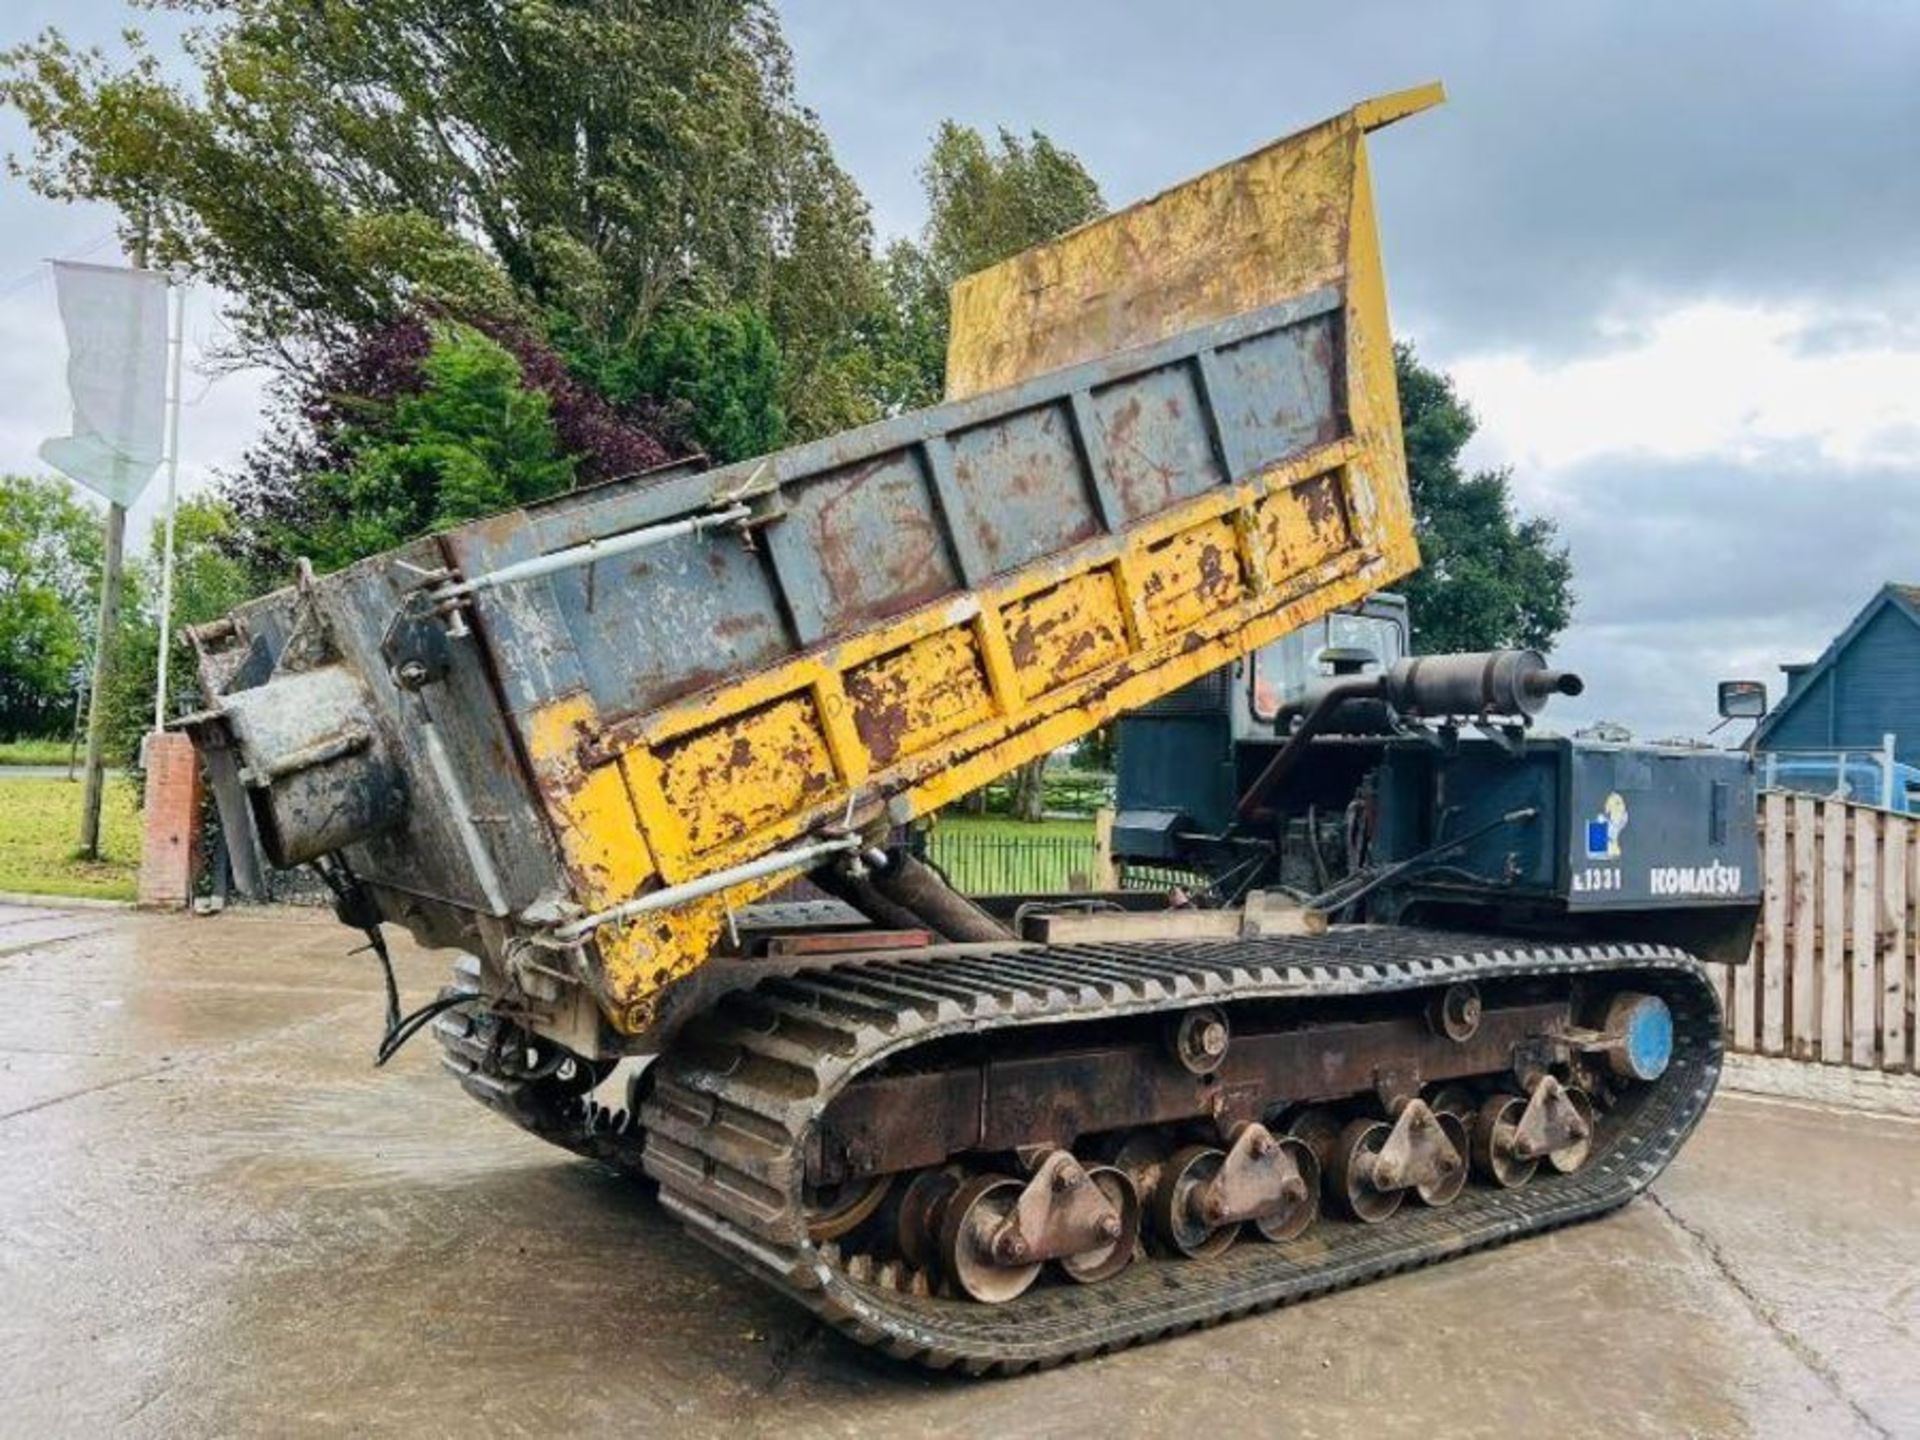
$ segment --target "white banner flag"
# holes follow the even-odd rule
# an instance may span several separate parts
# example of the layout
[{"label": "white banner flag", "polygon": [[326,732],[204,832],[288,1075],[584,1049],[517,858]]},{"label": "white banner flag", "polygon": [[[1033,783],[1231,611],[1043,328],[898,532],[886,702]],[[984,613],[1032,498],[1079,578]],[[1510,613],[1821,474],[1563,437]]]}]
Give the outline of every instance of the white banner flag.
[{"label": "white banner flag", "polygon": [[168,330],[166,304],[168,278],[163,272],[55,261],[53,267],[68,346],[67,374],[73,414],[72,434],[42,442],[40,456],[68,476],[122,506],[129,506],[150,481],[163,455]]}]

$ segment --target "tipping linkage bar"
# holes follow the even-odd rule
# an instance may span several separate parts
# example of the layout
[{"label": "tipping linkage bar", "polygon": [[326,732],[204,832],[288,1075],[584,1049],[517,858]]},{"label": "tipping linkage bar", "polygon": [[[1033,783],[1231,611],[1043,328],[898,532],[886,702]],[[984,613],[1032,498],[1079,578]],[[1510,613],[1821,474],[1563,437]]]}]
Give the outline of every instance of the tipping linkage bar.
[{"label": "tipping linkage bar", "polygon": [[862,841],[856,836],[848,835],[807,845],[778,850],[754,860],[676,885],[666,886],[563,924],[550,931],[550,939],[566,944],[576,943],[600,927],[695,900],[752,880],[790,870],[809,869],[832,855],[859,849]]},{"label": "tipping linkage bar", "polygon": [[593,539],[543,555],[515,562],[473,577],[448,581],[429,591],[429,598],[437,605],[445,606],[505,585],[539,578],[579,565],[613,557],[727,525],[743,524],[753,517],[750,505],[737,503],[717,511],[657,525],[644,527],[602,539]]}]

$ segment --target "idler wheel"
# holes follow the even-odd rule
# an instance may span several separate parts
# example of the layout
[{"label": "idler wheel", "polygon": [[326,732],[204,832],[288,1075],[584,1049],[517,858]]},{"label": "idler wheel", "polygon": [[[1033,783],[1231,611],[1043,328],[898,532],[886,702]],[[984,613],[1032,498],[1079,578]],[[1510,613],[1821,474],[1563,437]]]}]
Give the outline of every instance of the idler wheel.
[{"label": "idler wheel", "polygon": [[1425,1206],[1436,1208],[1451,1204],[1463,1191],[1469,1172],[1467,1158],[1470,1148],[1468,1124],[1455,1110],[1435,1108],[1433,1112],[1437,1123],[1459,1159],[1450,1173],[1431,1183],[1415,1187],[1415,1196]]},{"label": "idler wheel", "polygon": [[1391,1133],[1391,1127],[1384,1121],[1362,1119],[1351,1122],[1341,1131],[1335,1148],[1332,1175],[1333,1192],[1354,1219],[1370,1224],[1384,1222],[1398,1210],[1406,1193],[1404,1189],[1382,1190],[1372,1183],[1373,1166]]},{"label": "idler wheel", "polygon": [[1571,1174],[1582,1168],[1591,1156],[1596,1115],[1592,1101],[1584,1090],[1568,1086],[1564,1094],[1586,1124],[1587,1136],[1551,1152],[1545,1157],[1552,1169],[1561,1174]]},{"label": "idler wheel", "polygon": [[1433,1032],[1458,1043],[1464,1043],[1477,1033],[1482,1015],[1482,1004],[1477,986],[1469,981],[1449,985],[1430,1001],[1427,1012],[1428,1023]]},{"label": "idler wheel", "polygon": [[873,1215],[889,1191],[893,1178],[890,1173],[841,1182],[825,1187],[808,1187],[805,1198],[808,1233],[810,1239],[817,1244],[837,1240],[844,1237]]},{"label": "idler wheel", "polygon": [[1018,1203],[1024,1186],[1022,1181],[989,1174],[963,1182],[945,1204],[940,1230],[939,1251],[942,1272],[953,1286],[972,1299],[987,1304],[1007,1303],[1024,1293],[1036,1280],[1043,1266],[1038,1262],[1025,1262],[1013,1255],[995,1253],[995,1240]]},{"label": "idler wheel", "polygon": [[1213,1225],[1198,1213],[1197,1193],[1218,1174],[1226,1158],[1222,1150],[1195,1144],[1176,1151],[1164,1164],[1151,1201],[1156,1235],[1175,1252],[1193,1259],[1209,1258],[1223,1253],[1237,1240],[1239,1224]]},{"label": "idler wheel", "polygon": [[1198,1077],[1217,1071],[1228,1050],[1230,1040],[1230,1027],[1225,1013],[1216,1007],[1206,1006],[1184,1012],[1172,1021],[1167,1033],[1168,1050],[1182,1067]]},{"label": "idler wheel", "polygon": [[1121,1215],[1121,1231],[1111,1242],[1058,1260],[1059,1269],[1070,1279],[1080,1283],[1095,1283],[1110,1278],[1126,1268],[1135,1256],[1141,1220],[1140,1196],[1125,1171],[1113,1166],[1088,1166],[1085,1173],[1088,1179]]},{"label": "idler wheel", "polygon": [[1497,1095],[1486,1100],[1476,1115],[1472,1135],[1472,1156],[1475,1169],[1485,1178],[1503,1188],[1518,1188],[1530,1181],[1538,1167],[1538,1160],[1523,1160],[1514,1153],[1514,1136],[1527,1102],[1522,1096]]}]

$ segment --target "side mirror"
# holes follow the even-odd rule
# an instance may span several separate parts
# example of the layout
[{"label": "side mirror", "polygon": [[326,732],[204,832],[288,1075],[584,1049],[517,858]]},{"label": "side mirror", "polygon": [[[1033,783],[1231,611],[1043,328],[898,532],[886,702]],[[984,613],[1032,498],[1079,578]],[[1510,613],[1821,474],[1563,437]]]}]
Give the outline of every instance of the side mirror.
[{"label": "side mirror", "polygon": [[1721,681],[1717,688],[1718,712],[1723,719],[1762,719],[1768,712],[1768,699],[1764,682],[1746,680]]}]

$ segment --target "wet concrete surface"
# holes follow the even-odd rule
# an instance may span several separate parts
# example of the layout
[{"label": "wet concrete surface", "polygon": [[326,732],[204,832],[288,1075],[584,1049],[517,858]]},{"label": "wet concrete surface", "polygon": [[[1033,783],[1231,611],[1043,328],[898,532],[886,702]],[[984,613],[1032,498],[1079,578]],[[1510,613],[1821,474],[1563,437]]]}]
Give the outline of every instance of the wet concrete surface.
[{"label": "wet concrete surface", "polygon": [[[686,1240],[635,1186],[520,1134],[468,1102],[421,1042],[378,1073],[369,1064],[380,1008],[373,964],[325,917],[232,914],[209,920],[0,907],[0,1434],[341,1434],[1003,1435],[1752,1436],[1920,1435],[1920,1123],[1724,1094],[1656,1192],[1613,1217],[1263,1317],[1039,1376],[983,1383],[923,1374],[859,1351]],[[443,959],[401,948],[402,991],[417,1002],[441,983]]]}]

